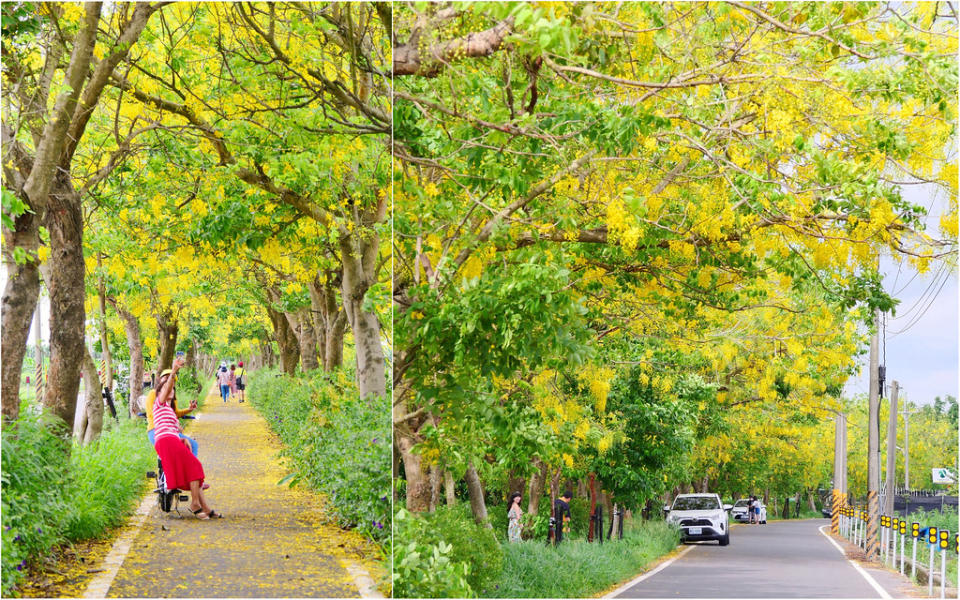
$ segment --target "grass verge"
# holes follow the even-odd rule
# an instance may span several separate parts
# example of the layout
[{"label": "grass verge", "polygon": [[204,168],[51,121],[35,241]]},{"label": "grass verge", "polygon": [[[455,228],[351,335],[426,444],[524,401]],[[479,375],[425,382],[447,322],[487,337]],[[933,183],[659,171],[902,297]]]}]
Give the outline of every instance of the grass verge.
[{"label": "grass verge", "polygon": [[134,509],[146,486],[145,471],[155,464],[155,452],[146,439],[143,421],[105,419],[103,433],[97,441],[86,446],[72,445],[55,435],[47,417],[33,415],[28,412],[14,423],[4,427],[2,434],[2,595],[16,594],[16,585],[23,580],[26,571],[57,546],[101,535],[107,529],[123,524]]},{"label": "grass verge", "polygon": [[[499,579],[491,590],[486,590],[490,597],[507,598],[581,598],[593,596],[638,574],[657,559],[675,549],[679,541],[678,532],[663,521],[634,522],[626,529],[622,540],[607,541],[603,545],[579,540],[565,542],[555,549],[538,540],[503,545],[504,554],[503,568]],[[567,564],[571,568],[557,568]]]}]

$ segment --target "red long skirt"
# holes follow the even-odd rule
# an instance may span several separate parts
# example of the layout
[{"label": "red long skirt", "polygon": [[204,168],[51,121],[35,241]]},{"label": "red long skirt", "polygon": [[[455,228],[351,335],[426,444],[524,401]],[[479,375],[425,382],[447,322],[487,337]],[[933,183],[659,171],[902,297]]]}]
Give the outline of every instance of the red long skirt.
[{"label": "red long skirt", "polygon": [[156,439],[155,448],[161,460],[166,480],[167,489],[180,489],[188,492],[191,481],[199,480],[201,486],[205,477],[201,463],[184,444],[180,437],[168,436],[163,436]]}]

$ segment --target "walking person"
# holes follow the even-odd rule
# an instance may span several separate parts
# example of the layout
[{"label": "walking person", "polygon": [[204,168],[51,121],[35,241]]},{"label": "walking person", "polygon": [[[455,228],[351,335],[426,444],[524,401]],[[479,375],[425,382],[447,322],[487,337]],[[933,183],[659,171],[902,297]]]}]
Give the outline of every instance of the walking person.
[{"label": "walking person", "polygon": [[521,542],[521,524],[522,510],[520,507],[522,496],[520,492],[513,492],[510,497],[510,506],[508,510],[508,540],[511,542]]},{"label": "walking person", "polygon": [[217,379],[223,401],[225,403],[227,402],[230,391],[230,379],[226,363],[225,361],[220,363],[220,368],[217,373]]},{"label": "walking person", "polygon": [[239,397],[239,402],[243,403],[245,399],[245,389],[247,381],[247,376],[244,367],[243,361],[238,361],[238,368],[236,372],[236,387]]},{"label": "walking person", "polygon": [[236,365],[231,363],[229,371],[229,378],[230,392],[231,400],[237,396],[236,377]]}]

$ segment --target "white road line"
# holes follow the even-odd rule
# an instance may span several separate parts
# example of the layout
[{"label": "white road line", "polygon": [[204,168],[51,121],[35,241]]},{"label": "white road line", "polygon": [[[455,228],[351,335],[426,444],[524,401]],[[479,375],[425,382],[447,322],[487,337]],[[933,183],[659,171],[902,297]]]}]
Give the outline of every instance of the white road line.
[{"label": "white road line", "polygon": [[103,571],[92,579],[82,597],[87,598],[105,598],[135,539],[156,501],[154,494],[148,493],[129,522],[130,527],[117,539],[100,567]]},{"label": "white road line", "polygon": [[[854,561],[848,559],[848,561],[866,580],[875,590],[879,594],[882,599],[889,600],[893,598],[870,574]],[[828,526],[824,525],[817,529],[832,543],[842,555],[846,556],[845,550],[828,534],[823,529]]]},{"label": "white road line", "polygon": [[620,594],[624,592],[629,588],[651,577],[661,571],[693,549],[696,546],[690,545],[674,557],[664,562],[654,569],[641,575],[606,595],[602,598],[615,598]]},{"label": "white road line", "polygon": [[818,528],[821,534],[823,534],[829,542],[834,545],[841,554],[845,556],[845,550],[829,535],[823,529],[828,525],[823,525]]}]

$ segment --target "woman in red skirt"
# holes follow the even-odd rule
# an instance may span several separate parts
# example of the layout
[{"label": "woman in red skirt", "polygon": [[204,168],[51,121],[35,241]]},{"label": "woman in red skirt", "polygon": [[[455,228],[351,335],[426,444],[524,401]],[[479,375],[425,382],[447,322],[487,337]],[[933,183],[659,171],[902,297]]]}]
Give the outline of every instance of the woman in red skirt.
[{"label": "woman in red skirt", "polygon": [[211,508],[207,503],[201,488],[205,476],[201,463],[192,453],[189,444],[179,438],[180,428],[177,416],[170,404],[176,373],[185,363],[181,356],[174,361],[172,372],[161,375],[158,381],[159,391],[153,409],[154,420],[155,448],[160,457],[168,489],[191,490],[191,510],[199,519],[220,518],[221,514]]}]

